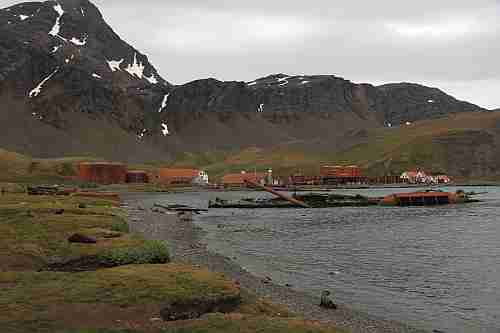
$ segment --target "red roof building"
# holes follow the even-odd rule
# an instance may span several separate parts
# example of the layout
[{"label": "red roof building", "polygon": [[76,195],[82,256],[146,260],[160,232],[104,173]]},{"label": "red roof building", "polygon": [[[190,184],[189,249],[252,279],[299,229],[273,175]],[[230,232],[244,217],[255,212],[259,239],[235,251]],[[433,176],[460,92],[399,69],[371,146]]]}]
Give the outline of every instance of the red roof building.
[{"label": "red roof building", "polygon": [[262,184],[267,182],[266,178],[268,177],[268,173],[249,173],[244,172],[238,173],[227,174],[223,176],[222,181],[223,186],[246,186],[245,180],[247,180]]},{"label": "red roof building", "polygon": [[208,175],[203,171],[195,169],[180,169],[166,168],[162,168],[158,170],[157,179],[159,183],[167,185],[184,185],[201,184],[206,178],[206,183],[208,183]]}]

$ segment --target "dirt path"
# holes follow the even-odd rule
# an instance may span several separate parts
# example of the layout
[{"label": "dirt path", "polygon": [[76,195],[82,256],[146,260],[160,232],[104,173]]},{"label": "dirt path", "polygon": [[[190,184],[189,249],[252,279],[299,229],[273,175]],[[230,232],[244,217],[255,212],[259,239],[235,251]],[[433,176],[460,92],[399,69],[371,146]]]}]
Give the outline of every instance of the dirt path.
[{"label": "dirt path", "polygon": [[428,332],[409,327],[400,323],[376,318],[361,312],[356,311],[342,305],[336,310],[325,310],[319,307],[319,297],[315,298],[307,294],[296,291],[284,286],[276,285],[251,274],[244,270],[235,262],[223,256],[210,252],[200,241],[201,230],[191,222],[179,220],[176,215],[169,215],[151,212],[151,207],[145,206],[144,199],[152,197],[147,194],[121,195],[129,214],[129,222],[132,232],[142,233],[147,239],[164,240],[168,241],[172,257],[175,262],[186,263],[207,268],[212,271],[224,273],[228,277],[238,282],[245,288],[261,297],[268,297],[273,303],[286,305],[292,311],[299,314],[308,320],[315,320],[327,323],[356,332],[364,333],[399,332]]}]

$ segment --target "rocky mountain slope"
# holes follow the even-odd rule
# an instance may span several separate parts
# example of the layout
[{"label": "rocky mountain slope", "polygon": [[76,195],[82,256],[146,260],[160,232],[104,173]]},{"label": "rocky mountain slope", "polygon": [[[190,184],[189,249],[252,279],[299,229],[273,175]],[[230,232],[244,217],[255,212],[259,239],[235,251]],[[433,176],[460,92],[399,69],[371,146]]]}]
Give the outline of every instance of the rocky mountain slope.
[{"label": "rocky mountain slope", "polygon": [[[164,97],[171,90],[171,85],[161,77],[145,56],[119,38],[105,22],[97,8],[87,0],[62,0],[24,3],[0,10],[0,98],[2,102],[0,117],[2,136],[0,145],[10,149],[38,156],[49,156],[85,153],[100,154],[114,158],[124,158],[127,151],[137,153],[137,159],[152,158],[158,154],[153,147],[145,147],[136,139],[148,132],[156,131],[160,135],[163,130],[161,116],[158,111]],[[118,145],[127,145],[129,149],[121,148],[122,152],[116,151]]]},{"label": "rocky mountain slope", "polygon": [[457,100],[438,89],[407,83],[386,85],[378,87],[368,84],[356,84],[342,78],[331,76],[291,76],[283,74],[276,74],[250,82],[223,82],[213,79],[199,80],[180,86],[175,87],[169,96],[164,111],[168,113],[169,127],[172,133],[183,146],[191,150],[239,148],[254,145],[263,147],[292,142],[311,148],[341,149],[354,143],[350,138],[350,134],[371,128],[396,126],[421,120],[437,118],[456,113],[467,112],[481,112],[488,111],[475,105]]},{"label": "rocky mountain slope", "polygon": [[0,10],[0,132],[0,147],[38,157],[89,155],[128,161],[165,160],[180,152],[221,151],[236,151],[254,146],[266,148],[284,145],[317,152],[346,150],[364,140],[371,129],[395,127],[420,120],[437,118],[457,113],[487,111],[477,106],[459,101],[437,89],[408,83],[392,84],[378,87],[368,84],[356,84],[336,76],[293,76],[282,74],[271,75],[251,82],[224,82],[213,79],[199,80],[175,87],[162,78],[146,56],[125,42],[107,25],[98,9],[89,0],[59,0],[53,1],[24,3]]}]

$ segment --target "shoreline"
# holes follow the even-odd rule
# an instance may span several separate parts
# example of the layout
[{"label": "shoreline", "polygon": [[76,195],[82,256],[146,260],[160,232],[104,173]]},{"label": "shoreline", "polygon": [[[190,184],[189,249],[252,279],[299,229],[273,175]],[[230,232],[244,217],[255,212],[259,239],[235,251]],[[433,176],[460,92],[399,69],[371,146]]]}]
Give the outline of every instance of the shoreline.
[{"label": "shoreline", "polygon": [[239,283],[242,288],[260,297],[265,298],[276,304],[280,304],[288,307],[290,311],[306,319],[331,325],[354,332],[368,332],[372,333],[393,332],[424,333],[429,331],[415,328],[399,322],[383,319],[352,309],[345,305],[339,304],[338,310],[326,310],[319,307],[319,296],[315,297],[303,292],[279,285],[250,273],[242,268],[238,263],[222,255],[213,252],[207,249],[206,245],[200,243],[203,231],[191,221],[184,221],[179,219],[176,214],[164,214],[151,212],[151,207],[145,206],[145,200],[150,199],[153,194],[145,194],[130,193],[122,195],[123,206],[128,211],[128,222],[132,232],[141,233],[146,239],[167,241],[174,262],[188,264],[209,269],[210,271],[222,273],[227,277]]}]

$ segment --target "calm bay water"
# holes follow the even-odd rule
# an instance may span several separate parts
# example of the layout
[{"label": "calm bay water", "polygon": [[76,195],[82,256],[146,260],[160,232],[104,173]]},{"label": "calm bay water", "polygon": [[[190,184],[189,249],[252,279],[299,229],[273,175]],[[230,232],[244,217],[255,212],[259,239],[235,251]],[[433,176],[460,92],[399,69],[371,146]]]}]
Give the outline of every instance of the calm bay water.
[{"label": "calm bay water", "polygon": [[[233,258],[251,272],[261,276],[271,276],[276,283],[289,283],[296,289],[309,292],[315,295],[326,289],[332,290],[339,302],[384,318],[402,321],[424,328],[438,329],[448,332],[500,332],[500,187],[467,188],[467,191],[489,192],[480,196],[483,202],[474,204],[438,207],[398,208],[377,207],[304,210],[299,209],[213,210],[196,218],[195,222],[207,232],[204,240],[212,250]],[[161,196],[161,201],[206,207],[209,199],[220,197],[226,199],[246,197],[268,197],[264,192],[234,192],[208,193],[189,193]],[[340,190],[336,192],[378,196],[406,190],[378,189],[374,190]]]}]

